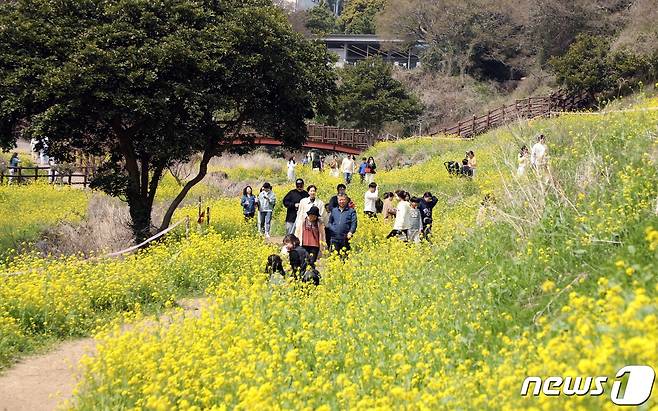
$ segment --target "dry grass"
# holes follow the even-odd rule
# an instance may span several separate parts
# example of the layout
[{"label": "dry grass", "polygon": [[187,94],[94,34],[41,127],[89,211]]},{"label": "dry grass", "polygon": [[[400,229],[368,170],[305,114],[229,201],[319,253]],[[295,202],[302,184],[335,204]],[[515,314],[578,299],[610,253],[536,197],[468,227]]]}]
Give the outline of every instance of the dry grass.
[{"label": "dry grass", "polygon": [[[269,153],[263,150],[258,150],[245,155],[231,154],[224,154],[211,160],[209,164],[209,170],[221,170],[225,171],[229,169],[257,170],[268,169],[278,172],[285,172],[286,163],[284,159],[276,158],[272,157]],[[299,156],[296,157],[300,160]]]},{"label": "dry grass", "polygon": [[68,255],[81,253],[87,255],[123,249],[132,245],[132,233],[129,226],[130,221],[127,204],[117,199],[99,194],[93,196],[89,203],[85,220],[75,223],[63,222],[46,230],[43,234],[42,239],[35,244],[35,248],[42,254],[63,255]]}]

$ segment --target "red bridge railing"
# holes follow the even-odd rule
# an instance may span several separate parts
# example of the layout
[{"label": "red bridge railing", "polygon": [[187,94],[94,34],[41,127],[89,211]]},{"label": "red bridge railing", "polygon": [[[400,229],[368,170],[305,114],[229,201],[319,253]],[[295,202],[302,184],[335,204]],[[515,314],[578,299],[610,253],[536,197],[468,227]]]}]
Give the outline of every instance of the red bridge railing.
[{"label": "red bridge railing", "polygon": [[374,144],[376,140],[375,136],[368,131],[364,130],[350,129],[314,124],[309,124],[307,127],[309,136],[308,141],[335,145],[354,148],[361,150],[365,150]]}]

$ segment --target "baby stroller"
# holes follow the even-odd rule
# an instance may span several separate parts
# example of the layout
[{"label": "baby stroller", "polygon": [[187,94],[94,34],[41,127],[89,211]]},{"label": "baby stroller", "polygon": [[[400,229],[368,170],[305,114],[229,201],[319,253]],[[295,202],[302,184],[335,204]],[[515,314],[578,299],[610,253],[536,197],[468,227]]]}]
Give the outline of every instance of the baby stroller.
[{"label": "baby stroller", "polygon": [[458,161],[447,161],[443,163],[449,175],[453,176],[457,176],[461,175],[461,167]]}]

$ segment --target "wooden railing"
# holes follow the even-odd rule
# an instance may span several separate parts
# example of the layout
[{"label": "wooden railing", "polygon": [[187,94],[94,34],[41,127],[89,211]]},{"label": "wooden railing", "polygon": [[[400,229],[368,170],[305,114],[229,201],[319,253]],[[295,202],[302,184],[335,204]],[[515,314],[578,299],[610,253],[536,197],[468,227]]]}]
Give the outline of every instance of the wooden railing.
[{"label": "wooden railing", "polygon": [[95,167],[84,166],[71,169],[66,173],[59,172],[54,168],[46,166],[35,166],[31,167],[8,167],[6,171],[0,170],[0,185],[6,181],[10,183],[23,183],[33,181],[45,180],[49,183],[55,184],[78,185],[82,185],[86,188],[89,184],[95,171]]},{"label": "wooden railing", "polygon": [[376,140],[375,136],[368,131],[364,130],[350,129],[314,124],[309,124],[307,127],[309,136],[308,140],[314,142],[340,145],[365,150],[374,144]]},{"label": "wooden railing", "polygon": [[583,95],[568,95],[560,92],[556,92],[549,96],[530,97],[525,99],[516,100],[514,103],[490,110],[486,114],[478,116],[474,115],[470,118],[463,120],[452,126],[441,128],[430,135],[435,136],[439,134],[457,136],[464,138],[470,138],[483,133],[493,128],[521,119],[529,119],[549,116],[551,113],[579,109],[585,106],[587,97]]}]

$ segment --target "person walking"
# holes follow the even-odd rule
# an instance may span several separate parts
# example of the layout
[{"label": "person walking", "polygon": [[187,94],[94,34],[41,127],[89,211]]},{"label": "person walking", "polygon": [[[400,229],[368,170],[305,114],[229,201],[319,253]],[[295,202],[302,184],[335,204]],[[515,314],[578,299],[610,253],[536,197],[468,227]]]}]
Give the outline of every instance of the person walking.
[{"label": "person walking", "polygon": [[288,162],[287,165],[287,177],[288,181],[294,181],[295,179],[295,170],[296,162],[294,157],[291,157]]},{"label": "person walking", "polygon": [[518,157],[517,177],[521,177],[521,176],[525,175],[527,166],[529,165],[529,151],[526,145],[523,145],[520,150]]},{"label": "person walking", "polygon": [[422,213],[419,207],[420,199],[416,197],[411,198],[409,213],[409,222],[410,220],[408,235],[409,241],[416,243],[420,243],[423,230],[423,222]]},{"label": "person walking", "polygon": [[365,193],[364,198],[364,212],[368,217],[373,218],[377,218],[377,212],[376,203],[379,198],[377,184],[373,182],[369,184],[368,189]]},{"label": "person walking", "polygon": [[436,205],[438,203],[438,199],[429,192],[425,192],[423,196],[419,202],[419,208],[421,212],[423,229],[423,235],[428,242],[431,242],[430,239],[433,221],[433,209]]},{"label": "person walking", "polygon": [[360,180],[361,184],[363,184],[365,180],[367,163],[367,159],[365,158],[366,157],[362,158],[362,163],[360,164],[358,172],[360,176]]},{"label": "person walking", "polygon": [[344,175],[345,183],[346,184],[350,184],[353,173],[354,173],[355,163],[354,159],[349,155],[347,155],[343,160],[341,165],[341,169]]},{"label": "person walking", "polygon": [[11,157],[9,161],[9,184],[10,184],[16,180],[15,176],[17,172],[17,168],[19,167],[21,161],[18,155],[18,153],[14,152]]},{"label": "person walking", "polygon": [[296,216],[294,233],[298,238],[302,238],[302,225],[307,216],[308,211],[313,207],[317,207],[319,210],[319,216],[323,218],[325,211],[324,202],[317,197],[317,187],[314,185],[310,185],[307,189],[308,196],[300,200]]},{"label": "person walking", "polygon": [[366,167],[365,171],[366,177],[366,183],[369,184],[374,182],[374,178],[376,173],[376,170],[377,166],[373,157],[372,156],[368,158]]},{"label": "person walking", "polygon": [[348,197],[344,194],[338,194],[338,207],[333,208],[329,217],[328,227],[331,232],[331,239],[330,250],[339,252],[344,255],[351,250],[350,242],[357,229],[357,215],[355,210],[348,207]]},{"label": "person walking", "polygon": [[390,218],[395,218],[395,214],[396,210],[393,205],[394,195],[391,191],[384,194],[382,213],[385,220],[392,219]]},{"label": "person walking", "polygon": [[287,209],[285,223],[286,221],[286,234],[293,234],[295,231],[295,222],[297,218],[300,203],[302,199],[308,197],[308,192],[304,190],[304,179],[297,179],[295,183],[296,188],[287,193],[283,200],[283,206]]},{"label": "person walking", "polygon": [[314,153],[312,157],[312,170],[315,172],[321,172],[322,170],[322,164],[320,156]]},{"label": "person walking", "polygon": [[[328,203],[329,208],[329,212],[330,211],[334,208],[338,207],[338,196],[342,194],[346,195],[346,185],[341,183],[337,185],[337,194],[332,197],[331,198]],[[348,195],[347,200],[348,205],[351,201],[351,200]]]},{"label": "person walking", "polygon": [[260,193],[258,198],[260,219],[259,229],[259,233],[263,233],[266,239],[270,239],[270,232],[272,216],[276,203],[276,197],[269,182],[265,182],[262,187],[263,190]]},{"label": "person walking", "polygon": [[319,208],[315,206],[311,206],[305,214],[303,221],[299,224],[298,229],[299,234],[297,237],[300,239],[301,245],[309,254],[309,263],[311,267],[315,268],[315,264],[321,253],[321,245],[326,243],[325,232],[325,228],[320,217],[321,212]]},{"label": "person walking", "polygon": [[329,162],[330,172],[331,177],[339,178],[340,174],[338,159],[336,155],[334,154]]},{"label": "person walking", "polygon": [[243,190],[243,194],[241,200],[241,204],[243,208],[243,213],[246,221],[251,220],[254,216],[256,211],[257,205],[257,199],[253,193],[251,186],[246,186]]},{"label": "person walking", "polygon": [[386,238],[396,237],[402,234],[405,234],[405,241],[409,241],[410,216],[409,212],[410,206],[408,199],[408,193],[402,190],[396,191],[396,195],[399,200],[398,204],[396,208],[395,219],[392,231],[389,234]]},{"label": "person walking", "polygon": [[325,211],[323,215],[323,213],[321,213],[321,221],[324,227],[325,235],[325,245],[329,250],[331,239],[331,232],[328,227],[329,217],[331,213],[330,209],[329,208],[329,204],[327,203],[324,207]]},{"label": "person walking", "polygon": [[542,133],[537,137],[537,142],[533,145],[530,158],[531,164],[537,171],[542,171],[546,167],[547,163],[548,152],[548,148],[545,142],[545,137]]}]

